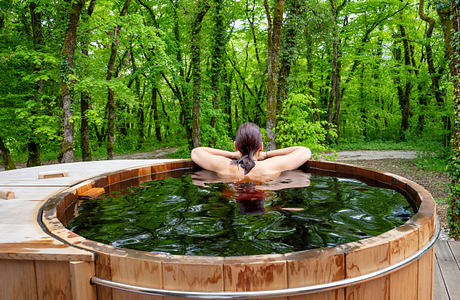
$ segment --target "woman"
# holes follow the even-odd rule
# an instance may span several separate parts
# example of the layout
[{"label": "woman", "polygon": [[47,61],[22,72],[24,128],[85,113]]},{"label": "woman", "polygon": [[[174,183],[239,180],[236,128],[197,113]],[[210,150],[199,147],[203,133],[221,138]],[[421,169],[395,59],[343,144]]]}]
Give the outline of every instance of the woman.
[{"label": "woman", "polygon": [[262,135],[259,127],[255,124],[247,122],[241,125],[237,132],[234,144],[236,152],[232,152],[206,147],[199,147],[192,150],[191,157],[194,162],[204,169],[216,172],[221,177],[232,177],[238,180],[254,180],[261,181],[278,177],[281,172],[297,168],[310,159],[311,155],[311,151],[307,148],[298,146],[263,152]]}]

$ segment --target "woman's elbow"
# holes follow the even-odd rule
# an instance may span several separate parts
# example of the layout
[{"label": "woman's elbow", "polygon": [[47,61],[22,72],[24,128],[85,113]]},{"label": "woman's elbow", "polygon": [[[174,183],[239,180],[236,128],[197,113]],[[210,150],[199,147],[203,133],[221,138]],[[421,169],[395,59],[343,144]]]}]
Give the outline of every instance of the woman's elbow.
[{"label": "woman's elbow", "polygon": [[309,148],[301,146],[299,146],[299,150],[301,154],[301,155],[305,162],[309,160],[311,157],[311,150]]},{"label": "woman's elbow", "polygon": [[191,158],[193,162],[198,163],[199,159],[199,154],[201,150],[200,147],[199,147],[192,149],[191,154]]},{"label": "woman's elbow", "polygon": [[312,154],[310,149],[308,148],[306,148],[307,152],[307,161],[311,159]]}]

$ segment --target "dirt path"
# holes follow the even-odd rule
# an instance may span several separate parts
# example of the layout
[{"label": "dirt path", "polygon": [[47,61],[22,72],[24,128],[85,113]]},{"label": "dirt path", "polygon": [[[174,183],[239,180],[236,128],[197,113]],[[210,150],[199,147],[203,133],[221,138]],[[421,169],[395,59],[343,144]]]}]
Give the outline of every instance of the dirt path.
[{"label": "dirt path", "polygon": [[168,154],[171,153],[175,153],[178,149],[179,148],[171,147],[165,147],[167,148],[162,148],[147,152],[139,152],[135,153],[123,154],[115,155],[115,159],[157,159],[168,158]]},{"label": "dirt path", "polygon": [[415,159],[418,151],[406,150],[356,150],[354,151],[338,151],[336,161],[357,161],[370,160],[391,159]]}]

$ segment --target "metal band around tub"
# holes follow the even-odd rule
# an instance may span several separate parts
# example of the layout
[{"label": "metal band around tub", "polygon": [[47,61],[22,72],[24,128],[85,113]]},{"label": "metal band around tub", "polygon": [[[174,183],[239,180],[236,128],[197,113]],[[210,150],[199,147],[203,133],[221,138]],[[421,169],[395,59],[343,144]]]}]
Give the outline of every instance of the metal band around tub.
[{"label": "metal band around tub", "polygon": [[203,292],[183,291],[159,289],[137,286],[108,280],[93,276],[90,281],[93,284],[126,291],[131,292],[151,295],[189,298],[212,299],[230,299],[253,298],[269,298],[276,297],[293,296],[317,292],[321,292],[349,286],[365,282],[369,280],[381,277],[398,270],[410,263],[416,260],[428,252],[435,243],[439,236],[440,232],[440,223],[438,218],[436,217],[437,224],[435,233],[428,243],[414,254],[407,258],[399,262],[374,272],[359,276],[322,284],[301,287],[273,290],[238,292]]}]

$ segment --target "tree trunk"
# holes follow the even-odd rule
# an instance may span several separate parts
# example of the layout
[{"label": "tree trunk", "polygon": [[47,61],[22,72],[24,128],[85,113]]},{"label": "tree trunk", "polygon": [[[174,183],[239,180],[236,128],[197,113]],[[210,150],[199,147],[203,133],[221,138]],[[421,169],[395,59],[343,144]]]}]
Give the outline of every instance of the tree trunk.
[{"label": "tree trunk", "polygon": [[90,129],[89,122],[87,114],[90,107],[90,99],[89,94],[84,90],[81,94],[81,116],[80,133],[81,141],[82,161],[91,161],[92,159],[91,153],[90,138]]},{"label": "tree trunk", "polygon": [[6,146],[3,141],[2,137],[0,137],[0,154],[2,158],[2,162],[5,170],[9,170],[16,169],[15,165],[11,158],[10,151]]},{"label": "tree trunk", "polygon": [[[141,96],[140,85],[140,80],[139,75],[138,73],[134,79],[135,85],[135,90],[138,100],[137,122],[138,136],[137,150],[141,149],[142,145],[143,144],[145,139],[144,130],[145,119],[144,114],[144,103],[143,96]],[[132,44],[130,42],[131,63],[133,71],[133,74],[136,74],[137,70],[136,61],[133,52]]]},{"label": "tree trunk", "polygon": [[[313,42],[307,36],[307,42],[306,55],[307,63],[308,83],[308,92],[313,98],[314,96],[314,91],[313,72],[313,66],[312,55],[313,51],[311,43]],[[313,117],[314,121],[318,121],[320,117],[318,111],[316,110],[317,108],[317,103],[313,101],[312,106],[315,109],[313,113]]]},{"label": "tree trunk", "polygon": [[287,98],[287,85],[292,63],[294,63],[297,52],[297,41],[296,43],[298,21],[301,13],[299,1],[288,1],[286,7],[286,19],[283,25],[283,33],[281,45],[281,60],[278,81],[276,106],[276,110],[278,115],[277,122],[278,122],[281,115],[284,100]]},{"label": "tree trunk", "polygon": [[159,90],[157,88],[157,93],[160,98],[160,100],[162,111],[167,120],[166,125],[166,129],[164,133],[165,139],[170,133],[170,121],[171,123],[170,117],[167,112],[165,108],[165,102]]},{"label": "tree trunk", "polygon": [[194,19],[191,28],[191,62],[193,85],[193,108],[192,129],[192,133],[193,147],[200,147],[201,145],[200,120],[201,102],[201,62],[200,53],[201,49],[200,44],[200,33],[202,25],[202,21],[209,7],[206,3],[199,2],[200,7],[197,14]]},{"label": "tree trunk", "polygon": [[[107,159],[109,160],[113,159],[114,142],[115,130],[115,124],[116,108],[114,98],[114,91],[108,86],[108,99],[107,103],[108,111],[107,148]],[[113,29],[113,38],[111,46],[111,53],[108,65],[106,81],[110,81],[112,79],[113,75],[114,66],[116,58],[118,46],[117,47],[118,39],[118,34],[121,28],[121,25],[119,25]],[[130,2],[130,0],[126,0],[122,9],[120,13],[120,18],[126,15]]]},{"label": "tree trunk", "polygon": [[77,30],[80,14],[86,0],[78,0],[76,1],[68,1],[71,5],[71,9],[68,15],[69,17],[68,26],[66,31],[63,49],[63,60],[61,64],[61,76],[60,99],[63,112],[63,141],[61,145],[61,150],[59,156],[59,161],[62,163],[74,162],[74,125],[72,119],[73,115],[72,108],[73,100],[71,94],[73,81],[68,76],[73,74],[74,55],[76,46]]},{"label": "tree trunk", "polygon": [[267,110],[266,121],[267,151],[276,149],[275,137],[276,117],[277,86],[278,66],[281,33],[283,18],[283,13],[285,4],[285,0],[276,0],[273,15],[273,22],[267,0],[264,0],[264,6],[265,8],[268,26],[268,37],[267,41],[268,63],[267,94]]},{"label": "tree trunk", "polygon": [[[401,139],[404,140],[406,139],[406,133],[409,127],[410,103],[410,98],[412,86],[412,81],[411,83],[410,77],[406,82],[404,89],[404,93],[400,99],[400,104],[402,115],[401,127],[400,134]],[[404,56],[405,66],[408,68],[409,76],[412,72],[410,67],[411,65],[410,52],[409,43],[408,39],[406,35],[405,29],[401,24],[399,27],[404,49]]]},{"label": "tree trunk", "polygon": [[137,150],[141,149],[145,139],[144,129],[145,119],[144,108],[143,99],[138,99],[140,100],[137,115],[138,121],[137,125],[139,137],[138,136],[138,141]]},{"label": "tree trunk", "polygon": [[[179,102],[180,108],[180,113],[179,118],[181,124],[185,130],[186,138],[189,149],[193,149],[192,132],[192,127],[190,126],[192,122],[191,115],[189,107],[189,102],[187,94],[187,89],[184,83],[188,83],[190,81],[189,77],[185,73],[184,66],[186,66],[186,62],[183,61],[181,47],[179,19],[177,12],[178,8],[176,4],[178,2],[170,0],[174,6],[173,15],[174,25],[173,29],[175,41],[176,49],[177,49],[176,56],[177,63],[180,65],[179,70],[179,75],[180,79],[175,82],[171,83],[163,72],[162,75],[163,78],[173,93],[175,97]],[[162,100],[162,105],[164,109],[164,103]],[[166,132],[168,135],[168,130]]]},{"label": "tree trunk", "polygon": [[[29,7],[31,16],[31,20],[33,39],[34,50],[41,50],[40,48],[44,46],[44,42],[42,30],[42,26],[41,13],[36,11],[37,5],[35,2],[30,2]],[[37,166],[41,165],[40,154],[40,146],[38,137],[35,133],[36,125],[33,121],[31,128],[31,135],[27,138],[29,138],[28,145],[28,154],[27,167]],[[43,80],[41,79],[36,84],[35,88],[34,97],[36,107],[33,109],[33,113],[40,116],[41,96],[43,88]],[[34,71],[38,73],[43,69],[42,63],[34,64]]]},{"label": "tree trunk", "polygon": [[[92,159],[91,155],[90,138],[90,130],[89,121],[87,115],[88,111],[90,108],[90,97],[88,91],[82,91],[80,99],[81,105],[81,112],[80,135],[81,141],[82,161],[91,161]],[[92,14],[95,8],[96,0],[91,0],[86,13],[82,16],[83,22],[87,22],[89,18]],[[89,41],[85,36],[81,43],[82,50],[82,54],[89,58],[89,53],[88,49],[89,45]]]},{"label": "tree trunk", "polygon": [[[334,20],[333,39],[333,55],[332,60],[331,83],[331,87],[329,95],[328,106],[328,117],[329,129],[331,129],[333,124],[337,126],[336,127],[337,137],[335,141],[337,143],[339,137],[340,131],[339,123],[340,121],[341,89],[340,88],[340,72],[341,64],[339,61],[339,46],[341,41],[338,36],[338,27],[337,23],[338,19],[338,11],[337,4],[335,0],[330,0],[331,12]],[[332,144],[332,140],[328,132],[326,138],[327,142]],[[335,104],[335,116],[333,110]]]},{"label": "tree trunk", "polygon": [[[441,23],[444,37],[445,49],[445,57],[449,64],[449,71],[452,78],[453,78],[458,70],[454,62],[455,59],[454,54],[454,43],[452,42],[457,42],[459,38],[458,36],[453,36],[454,31],[458,34],[455,30],[455,27],[459,25],[454,23],[458,21],[458,10],[456,11],[454,10],[458,9],[458,3],[456,4],[454,0],[453,0],[450,6],[446,3],[441,5],[436,5],[436,9]],[[451,122],[450,118],[446,116],[445,123],[446,130],[449,134],[444,139],[450,141],[450,134],[452,129]]]},{"label": "tree trunk", "polygon": [[[435,24],[435,20],[429,16],[424,13],[424,0],[419,0],[419,14],[422,20],[428,23],[428,28],[425,34],[427,40],[425,45],[428,70],[431,78],[432,84],[432,88],[436,101],[436,102],[441,109],[444,107],[444,101],[442,97],[439,82],[440,77],[442,72],[437,72],[434,66],[433,53],[430,42]],[[449,116],[443,116],[444,129],[450,128],[450,124],[451,122]],[[450,133],[448,130],[444,135],[444,146],[448,147],[450,140]]]},{"label": "tree trunk", "polygon": [[445,48],[445,57],[449,64],[449,68],[451,76],[454,76],[455,72],[455,67],[452,62],[454,50],[452,42],[453,35],[454,29],[454,19],[456,18],[452,18],[454,13],[452,10],[456,4],[448,5],[447,3],[443,4],[439,3],[439,5],[436,5],[436,10],[438,14],[441,23],[441,27],[443,31]]},{"label": "tree trunk", "polygon": [[[222,73],[222,67],[223,65],[222,60],[226,42],[225,31],[223,19],[223,14],[222,10],[224,6],[223,0],[215,0],[215,7],[213,37],[213,48],[212,52],[211,73],[211,88],[213,92],[212,97],[212,104],[215,111],[219,108],[219,86],[221,81]],[[216,127],[217,119],[214,115],[211,119],[211,125],[214,130]],[[215,139],[214,137],[212,143],[211,141],[212,146],[215,146]]]},{"label": "tree trunk", "polygon": [[157,103],[157,88],[153,87],[152,88],[152,99],[151,97],[152,103],[153,116],[155,129],[156,138],[158,141],[162,141],[160,124],[159,123],[159,119]]},{"label": "tree trunk", "polygon": [[[457,39],[452,41],[452,56],[451,67],[454,89],[453,93],[454,111],[454,119],[452,151],[451,176],[451,184],[450,188],[451,192],[449,201],[448,216],[450,228],[450,235],[460,240],[460,175],[458,162],[460,161],[460,41]],[[454,36],[459,37],[460,35],[460,4],[457,0],[452,0],[452,29]]]},{"label": "tree trunk", "polygon": [[[233,125],[232,117],[231,104],[231,91],[233,76],[233,72],[227,72],[226,76],[227,80],[227,85],[225,90],[225,94],[226,112],[228,117],[229,131],[231,134],[232,137],[233,135],[233,128],[237,126]],[[237,124],[238,120],[234,120]]]}]

